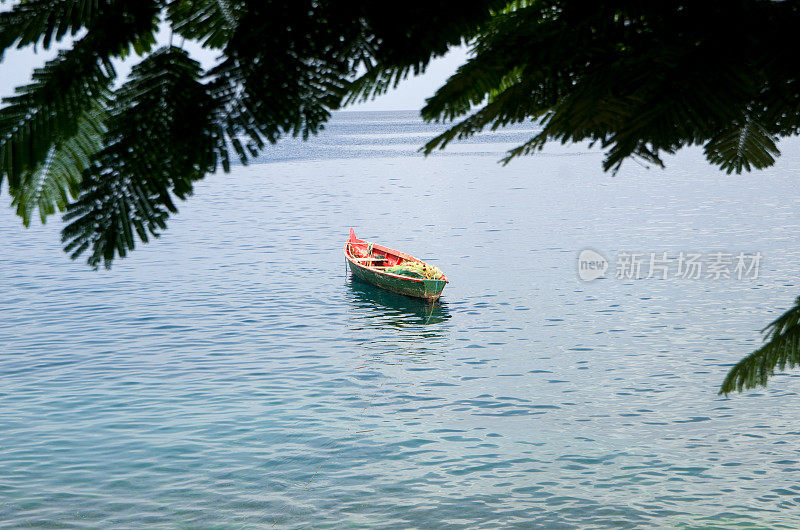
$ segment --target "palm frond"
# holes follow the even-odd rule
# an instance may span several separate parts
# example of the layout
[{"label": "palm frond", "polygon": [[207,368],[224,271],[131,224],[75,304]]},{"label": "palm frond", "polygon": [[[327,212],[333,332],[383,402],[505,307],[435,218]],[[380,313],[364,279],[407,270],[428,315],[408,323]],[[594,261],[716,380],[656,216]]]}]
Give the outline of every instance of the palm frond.
[{"label": "palm frond", "polygon": [[459,68],[435,94],[427,100],[421,111],[422,117],[428,121],[446,122],[468,113],[476,106],[480,104],[489,97],[498,97],[507,86],[503,86],[504,80],[511,80],[513,68],[487,57],[482,57],[478,59],[473,58]]},{"label": "palm frond", "polygon": [[29,0],[15,4],[11,10],[0,13],[0,60],[6,49],[14,45],[21,47],[33,44],[41,43],[44,49],[48,49],[53,42],[57,42],[67,35],[74,35],[82,29],[91,26],[97,19],[103,8],[108,3],[89,0]]},{"label": "palm frond", "polygon": [[88,167],[90,159],[102,148],[102,139],[105,132],[104,125],[106,114],[105,102],[98,100],[92,109],[84,112],[77,122],[77,132],[71,137],[56,141],[50,148],[44,161],[33,170],[25,173],[16,187],[10,188],[9,193],[13,197],[12,206],[16,206],[17,213],[22,219],[25,226],[29,226],[34,213],[37,208],[42,223],[46,223],[46,217],[58,211],[65,211],[70,201],[77,197],[82,178],[82,172]]},{"label": "palm frond", "polygon": [[208,72],[210,90],[218,103],[216,117],[226,137],[226,141],[245,163],[268,144],[276,142],[285,135],[308,137],[322,129],[332,110],[340,107],[354,64],[351,53],[361,42],[359,21],[343,21],[332,28],[327,25],[344,15],[328,4],[304,7],[302,2],[284,7],[284,18],[275,18],[274,7],[252,3],[248,4],[248,16],[239,19],[233,36],[225,49],[225,60]]},{"label": "palm frond", "polygon": [[[117,0],[113,2],[81,2],[66,0],[53,1],[52,11],[48,11],[49,3],[34,0],[17,5],[46,13],[37,19],[32,13],[31,19],[51,21],[31,26],[38,31],[52,31],[57,38],[64,27],[74,29],[81,24],[90,24],[89,31],[68,49],[58,53],[55,59],[34,70],[30,84],[17,88],[15,96],[3,99],[4,106],[0,111],[0,185],[6,177],[10,188],[21,190],[29,188],[21,183],[30,181],[34,172],[43,167],[48,155],[52,151],[57,166],[62,159],[58,146],[79,134],[85,137],[103,126],[97,121],[103,117],[97,105],[106,101],[109,89],[116,75],[110,58],[124,56],[131,50],[144,52],[153,44],[158,20],[158,7],[155,1]],[[83,17],[73,19],[66,15],[75,11]],[[28,211],[28,206],[19,203],[22,212]],[[26,38],[35,39],[33,28]],[[89,146],[92,142],[81,141],[78,145]],[[81,125],[90,127],[86,131],[80,132]],[[85,152],[74,161],[89,155]],[[14,33],[11,28],[4,35]],[[62,197],[69,190],[62,190]],[[50,211],[46,205],[43,211]]]},{"label": "palm frond", "polygon": [[342,104],[344,106],[356,103],[368,101],[386,93],[390,90],[396,88],[400,82],[407,78],[412,72],[416,75],[425,71],[427,64],[418,64],[414,65],[407,65],[391,68],[384,68],[374,67],[369,69],[363,74],[347,84],[347,93]]},{"label": "palm frond", "polygon": [[[161,0],[27,0],[17,3],[10,11],[0,12],[0,61],[5,50],[13,46],[22,47],[41,44],[45,50],[66,36],[74,36],[84,29],[94,34],[93,42],[95,51],[99,54],[124,55],[127,51],[129,41],[139,53],[147,49],[155,42],[152,36],[157,28],[153,25],[161,6]],[[139,36],[147,37],[140,41]]]},{"label": "palm frond", "polygon": [[6,176],[10,188],[21,189],[25,187],[22,183],[31,179],[31,175],[42,167],[48,155],[54,147],[76,136],[82,125],[90,125],[90,130],[83,134],[88,134],[103,126],[97,121],[102,119],[102,113],[97,112],[98,105],[106,101],[109,88],[116,74],[110,62],[98,56],[89,42],[81,40],[70,50],[60,52],[57,57],[41,68],[34,71],[32,83],[17,89],[16,95],[4,99],[5,106],[0,111],[0,184]]},{"label": "palm frond", "polygon": [[735,391],[741,392],[759,386],[766,386],[769,378],[775,374],[776,370],[783,371],[787,368],[794,368],[800,365],[800,297],[793,307],[761,331],[765,334],[766,344],[740,361],[729,371],[720,389],[719,394],[728,394]]},{"label": "palm frond", "polygon": [[177,0],[169,3],[167,7],[167,19],[176,33],[184,38],[198,40],[205,47],[221,49],[227,44],[233,35],[238,25],[238,20],[242,17],[246,10],[245,6],[239,0]]},{"label": "palm frond", "polygon": [[[755,37],[743,39],[738,29],[754,17],[784,25],[799,16],[796,8],[781,3],[751,4],[732,10],[716,5],[689,4],[680,6],[611,1],[587,10],[565,1],[539,2],[511,2],[496,11],[473,40],[473,56],[427,102],[421,113],[426,120],[446,122],[468,114],[468,118],[425,145],[426,152],[489,127],[517,122],[522,115],[541,124],[543,131],[526,143],[508,152],[503,162],[540,149],[544,141],[597,143],[607,150],[603,170],[617,171],[625,160],[635,156],[660,166],[662,153],[673,153],[682,146],[705,144],[708,159],[729,172],[770,166],[778,154],[774,139],[781,134],[795,134],[800,128],[792,125],[800,114],[800,95],[784,86],[794,86],[796,65],[773,60],[768,50],[776,47],[777,39],[762,44]],[[708,18],[725,20],[712,31],[695,23]],[[739,61],[719,61],[721,49],[743,58]],[[480,127],[475,127],[475,116],[492,117]],[[502,106],[492,105],[497,100],[505,100]],[[740,117],[753,115],[746,123]],[[528,91],[517,90],[523,84]]]},{"label": "palm frond", "polygon": [[202,69],[184,51],[174,47],[165,47],[151,54],[132,69],[130,79],[117,91],[102,149],[84,173],[79,197],[69,208],[64,218],[68,223],[61,232],[65,247],[74,259],[88,251],[88,263],[95,268],[102,262],[108,268],[116,256],[123,257],[134,248],[137,240],[147,242],[150,237],[158,237],[170,214],[177,211],[173,198],[184,199],[192,193],[194,182],[216,169],[220,154],[225,148],[223,135],[214,119],[215,102],[201,81]]},{"label": "palm frond", "polygon": [[762,169],[773,165],[776,157],[780,154],[776,144],[776,138],[768,132],[764,126],[750,116],[747,116],[741,125],[733,124],[730,128],[711,139],[705,146],[705,156],[710,163],[718,165],[729,174],[733,172],[740,173],[743,169],[749,171],[753,168]]},{"label": "palm frond", "polygon": [[386,10],[379,3],[365,2],[360,6],[363,32],[360,40],[351,53],[357,65],[361,65],[366,71],[348,85],[344,105],[371,100],[398,86],[401,81],[411,75],[418,75],[425,72],[431,60],[444,55],[453,47],[469,42],[489,20],[492,12],[503,9],[506,5],[506,0],[443,2],[433,3],[416,0],[405,3],[402,10]]},{"label": "palm frond", "polygon": [[[487,128],[494,130],[512,123],[519,123],[531,119],[535,120],[541,117],[532,112],[532,107],[521,105],[521,101],[527,102],[526,98],[531,92],[531,86],[527,81],[511,84],[505,89],[500,91],[483,107],[468,117],[431,140],[421,149],[426,155],[437,149],[444,149],[451,141],[467,138],[482,131]],[[538,136],[526,144],[530,149],[542,140],[541,135]],[[500,75],[495,78],[498,83],[508,83],[506,76]],[[544,109],[547,105],[539,105]]]}]

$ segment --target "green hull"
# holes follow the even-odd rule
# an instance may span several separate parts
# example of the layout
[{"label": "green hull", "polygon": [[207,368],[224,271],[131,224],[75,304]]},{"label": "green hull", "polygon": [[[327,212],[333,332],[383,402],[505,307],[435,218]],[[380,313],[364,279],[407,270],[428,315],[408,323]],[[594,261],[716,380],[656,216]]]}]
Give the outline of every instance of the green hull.
[{"label": "green hull", "polygon": [[396,276],[377,272],[353,263],[347,259],[347,262],[353,275],[362,280],[383,289],[408,296],[429,300],[437,300],[440,296],[447,282],[442,280],[419,280],[400,278]]}]

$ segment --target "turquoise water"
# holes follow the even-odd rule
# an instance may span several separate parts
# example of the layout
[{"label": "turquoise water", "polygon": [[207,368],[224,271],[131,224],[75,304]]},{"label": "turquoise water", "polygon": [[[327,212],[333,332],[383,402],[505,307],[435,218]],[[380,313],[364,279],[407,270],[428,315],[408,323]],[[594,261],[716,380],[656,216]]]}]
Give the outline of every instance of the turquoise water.
[{"label": "turquoise water", "polygon": [[[414,151],[433,131],[405,112],[340,114],[323,135],[307,144],[286,141],[254,164],[208,178],[171,222],[167,234],[106,271],[93,272],[59,252],[58,221],[24,231],[7,207],[0,214],[0,527],[452,527],[796,527],[800,513],[800,432],[797,373],[776,377],[768,389],[724,399],[715,393],[729,366],[760,343],[758,331],[800,295],[798,278],[800,199],[797,194],[798,141],[782,145],[786,153],[773,170],[730,177],[706,166],[698,149],[680,152],[663,171],[629,163],[616,178],[600,172],[601,154],[582,146],[555,146],[505,167],[496,164],[503,150],[528,136],[530,126],[482,137],[425,160]],[[759,251],[764,257],[757,280],[578,280],[576,259],[585,247],[612,257],[618,251]],[[362,236],[409,252],[440,266],[451,280],[439,305],[430,306],[359,284],[347,275],[341,249],[350,225]]]}]

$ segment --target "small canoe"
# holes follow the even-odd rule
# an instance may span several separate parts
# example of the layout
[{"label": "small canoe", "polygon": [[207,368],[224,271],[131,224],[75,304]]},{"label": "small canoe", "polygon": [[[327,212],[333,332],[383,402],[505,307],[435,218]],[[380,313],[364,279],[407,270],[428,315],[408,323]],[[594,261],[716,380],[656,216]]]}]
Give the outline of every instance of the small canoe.
[{"label": "small canoe", "polygon": [[[344,246],[344,254],[352,274],[361,280],[386,290],[413,297],[433,301],[439,298],[445,286],[449,282],[444,274],[428,274],[431,271],[439,271],[421,260],[402,252],[377,244],[357,238],[351,227],[349,237]],[[401,265],[412,265],[419,271],[420,267],[431,277],[412,277],[408,275],[395,273]]]}]

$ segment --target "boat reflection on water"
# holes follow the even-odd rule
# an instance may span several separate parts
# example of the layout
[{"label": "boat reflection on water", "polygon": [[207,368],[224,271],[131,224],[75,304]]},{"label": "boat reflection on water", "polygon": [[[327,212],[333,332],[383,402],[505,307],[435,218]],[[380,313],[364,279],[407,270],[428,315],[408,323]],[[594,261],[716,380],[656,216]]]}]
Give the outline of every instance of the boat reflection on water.
[{"label": "boat reflection on water", "polygon": [[398,294],[378,288],[351,276],[349,283],[349,292],[354,307],[359,309],[359,316],[367,320],[374,319],[376,324],[387,325],[392,327],[401,328],[412,326],[425,326],[439,324],[447,320],[451,317],[446,301],[430,302]]},{"label": "boat reflection on water", "polygon": [[381,289],[350,276],[346,296],[350,300],[352,309],[350,323],[352,336],[356,342],[356,346],[363,352],[367,360],[384,365],[401,364],[411,361],[415,363],[428,363],[442,358],[441,354],[446,347],[449,328],[446,323],[451,316],[445,301],[429,302],[394,293]]},{"label": "boat reflection on water", "polygon": [[450,312],[445,301],[429,302],[384,290],[362,281],[350,275],[345,296],[349,299],[351,307],[349,325],[351,336],[358,351],[363,352],[365,364],[375,368],[380,365],[403,365],[407,363],[427,363],[441,361],[449,343],[450,327],[447,322],[450,318]]}]

